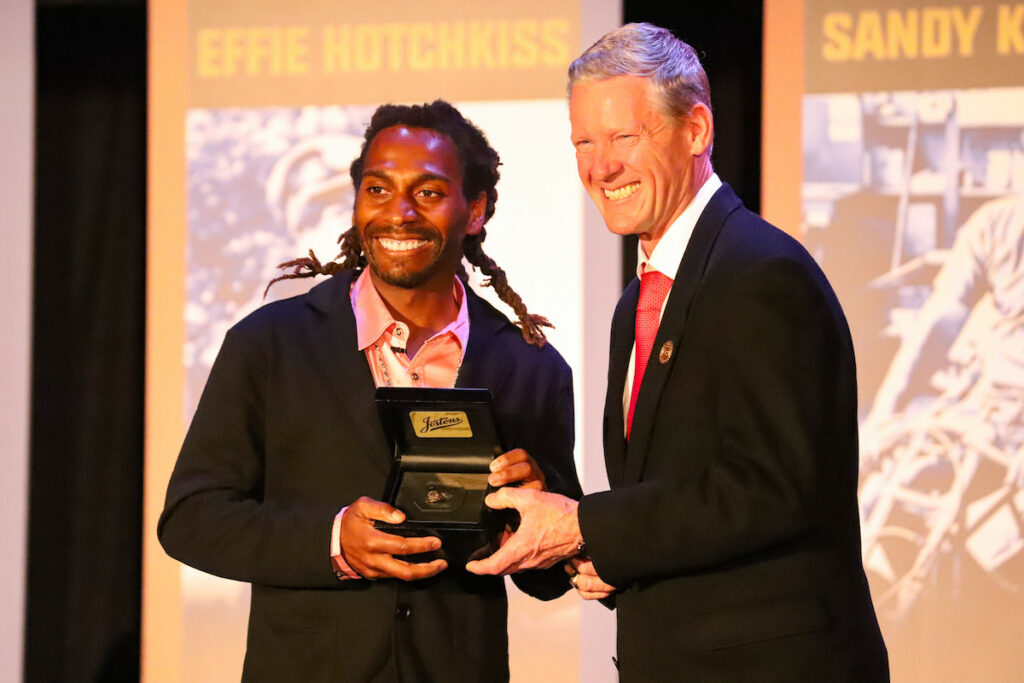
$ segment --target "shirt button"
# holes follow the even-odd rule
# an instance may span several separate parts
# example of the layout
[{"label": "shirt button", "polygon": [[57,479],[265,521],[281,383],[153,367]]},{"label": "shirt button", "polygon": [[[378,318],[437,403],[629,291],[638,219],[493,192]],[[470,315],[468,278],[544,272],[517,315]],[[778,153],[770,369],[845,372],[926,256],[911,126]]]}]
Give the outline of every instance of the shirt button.
[{"label": "shirt button", "polygon": [[403,331],[401,327],[397,327],[394,332],[395,336],[399,336],[400,338],[403,334]]},{"label": "shirt button", "polygon": [[417,372],[413,372],[411,375],[411,379],[415,381],[418,381],[419,379],[419,373]]},{"label": "shirt button", "polygon": [[401,620],[405,620],[409,619],[412,615],[412,608],[407,605],[400,605],[396,607],[395,613],[397,618]]}]

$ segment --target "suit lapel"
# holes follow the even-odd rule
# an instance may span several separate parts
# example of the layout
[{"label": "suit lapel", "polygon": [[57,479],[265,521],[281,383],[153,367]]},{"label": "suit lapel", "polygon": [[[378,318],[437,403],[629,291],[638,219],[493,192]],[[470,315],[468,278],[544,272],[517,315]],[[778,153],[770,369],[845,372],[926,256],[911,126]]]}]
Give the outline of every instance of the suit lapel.
[{"label": "suit lapel", "polygon": [[508,323],[507,319],[496,311],[468,286],[465,287],[470,321],[470,333],[456,384],[459,388],[489,387],[496,399],[513,368],[511,362],[497,362],[488,351],[490,340]]},{"label": "suit lapel", "polygon": [[635,340],[635,317],[639,294],[639,280],[634,279],[627,286],[616,307],[612,322],[611,342],[607,392],[605,401],[604,422],[604,447],[606,467],[609,483],[614,486],[621,482],[623,473],[626,454],[626,442],[623,429],[624,417],[622,408],[623,394],[632,346]]},{"label": "suit lapel", "polygon": [[[639,392],[626,454],[625,482],[638,481],[642,475],[649,447],[657,409],[667,379],[677,358],[676,351],[680,348],[690,307],[705,270],[713,245],[727,216],[742,204],[728,186],[724,184],[712,198],[698,219],[679,266],[654,343]],[[663,362],[660,357],[662,349],[666,342],[672,342],[674,352]]]},{"label": "suit lapel", "polygon": [[360,451],[374,467],[386,473],[391,469],[391,450],[381,425],[374,401],[375,385],[364,353],[357,348],[356,325],[349,294],[354,275],[353,271],[343,271],[313,288],[307,295],[307,302],[323,316],[322,341],[314,345],[315,367],[324,368],[324,375],[337,403],[341,419],[363,445],[349,450]]}]

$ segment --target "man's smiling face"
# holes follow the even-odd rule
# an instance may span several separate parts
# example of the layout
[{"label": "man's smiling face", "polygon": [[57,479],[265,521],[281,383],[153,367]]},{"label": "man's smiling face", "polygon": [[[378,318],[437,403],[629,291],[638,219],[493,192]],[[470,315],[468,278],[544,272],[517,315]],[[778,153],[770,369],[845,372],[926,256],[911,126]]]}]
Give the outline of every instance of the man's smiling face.
[{"label": "man's smiling face", "polygon": [[365,256],[374,276],[389,285],[411,289],[430,284],[450,287],[462,254],[462,242],[466,235],[480,233],[486,201],[483,195],[468,203],[462,192],[462,170],[457,148],[448,137],[432,130],[399,125],[384,129],[374,137],[366,154],[360,186],[357,190],[353,220],[360,233]]},{"label": "man's smiling face", "polygon": [[621,76],[608,79],[578,82],[573,87],[570,100],[571,138],[575,148],[579,175],[584,187],[599,209],[609,230],[618,235],[636,234],[646,243],[656,243],[692,199],[691,188],[694,171],[694,139],[691,128],[683,121],[672,121],[656,107],[654,96],[646,79],[634,76]]}]

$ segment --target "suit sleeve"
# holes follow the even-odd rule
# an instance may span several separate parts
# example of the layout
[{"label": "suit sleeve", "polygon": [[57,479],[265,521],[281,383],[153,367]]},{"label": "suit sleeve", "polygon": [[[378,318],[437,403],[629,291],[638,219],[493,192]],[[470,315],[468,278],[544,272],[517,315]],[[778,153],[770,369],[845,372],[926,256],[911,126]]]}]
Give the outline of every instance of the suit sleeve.
[{"label": "suit sleeve", "polygon": [[337,581],[330,566],[330,532],[336,510],[324,505],[285,505],[263,501],[263,487],[265,474],[264,401],[266,383],[265,360],[245,333],[246,329],[237,327],[229,331],[214,364],[172,474],[163,511],[158,524],[158,538],[169,555],[200,570],[234,580],[283,587],[339,587],[346,583]]},{"label": "suit sleeve", "polygon": [[[714,393],[709,453],[658,452],[659,463],[692,457],[704,464],[684,477],[664,465],[638,483],[584,497],[579,510],[582,533],[598,573],[608,583],[624,588],[636,581],[710,569],[814,533],[837,510],[847,510],[849,501],[835,499],[856,490],[856,400],[852,347],[838,303],[808,264],[794,259],[778,258],[757,263],[722,287],[716,302],[713,320],[696,333],[711,335],[701,348],[713,370]],[[665,449],[680,428],[671,415],[681,415],[687,406],[662,406],[659,410],[652,442]],[[677,365],[675,375],[695,370]]]},{"label": "suit sleeve", "polygon": [[[582,494],[576,471],[573,456],[575,431],[574,422],[574,403],[571,371],[563,362],[559,369],[559,382],[553,397],[549,398],[543,413],[546,417],[535,429],[531,453],[545,474],[547,490],[578,499]],[[547,600],[559,597],[569,589],[568,576],[560,563],[545,570],[531,570],[512,575],[512,580],[520,590],[538,599]]]}]

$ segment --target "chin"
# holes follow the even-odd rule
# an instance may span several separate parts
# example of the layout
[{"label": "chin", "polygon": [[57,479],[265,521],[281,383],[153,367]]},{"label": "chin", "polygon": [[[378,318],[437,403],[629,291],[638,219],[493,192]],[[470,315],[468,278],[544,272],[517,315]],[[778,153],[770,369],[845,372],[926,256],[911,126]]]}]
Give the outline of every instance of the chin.
[{"label": "chin", "polygon": [[419,273],[413,274],[406,274],[396,277],[388,277],[382,278],[384,282],[391,286],[403,289],[417,289],[427,281],[427,277]]},{"label": "chin", "polygon": [[620,210],[607,212],[601,211],[602,218],[608,230],[614,234],[621,236],[626,236],[638,234],[642,231],[641,225],[638,224],[637,220],[638,216],[631,212]]},{"label": "chin", "polygon": [[422,270],[416,271],[391,270],[387,271],[383,271],[375,267],[371,264],[374,274],[383,282],[391,286],[406,289],[414,289],[420,286],[429,279],[430,273]]},{"label": "chin", "polygon": [[435,261],[423,266],[414,269],[401,267],[381,268],[378,263],[368,259],[371,270],[378,279],[391,286],[406,289],[415,289],[423,285],[431,279],[437,271],[437,262]]},{"label": "chin", "polygon": [[639,234],[639,228],[635,224],[611,223],[606,220],[605,222],[606,226],[610,232],[616,235],[624,237]]}]

